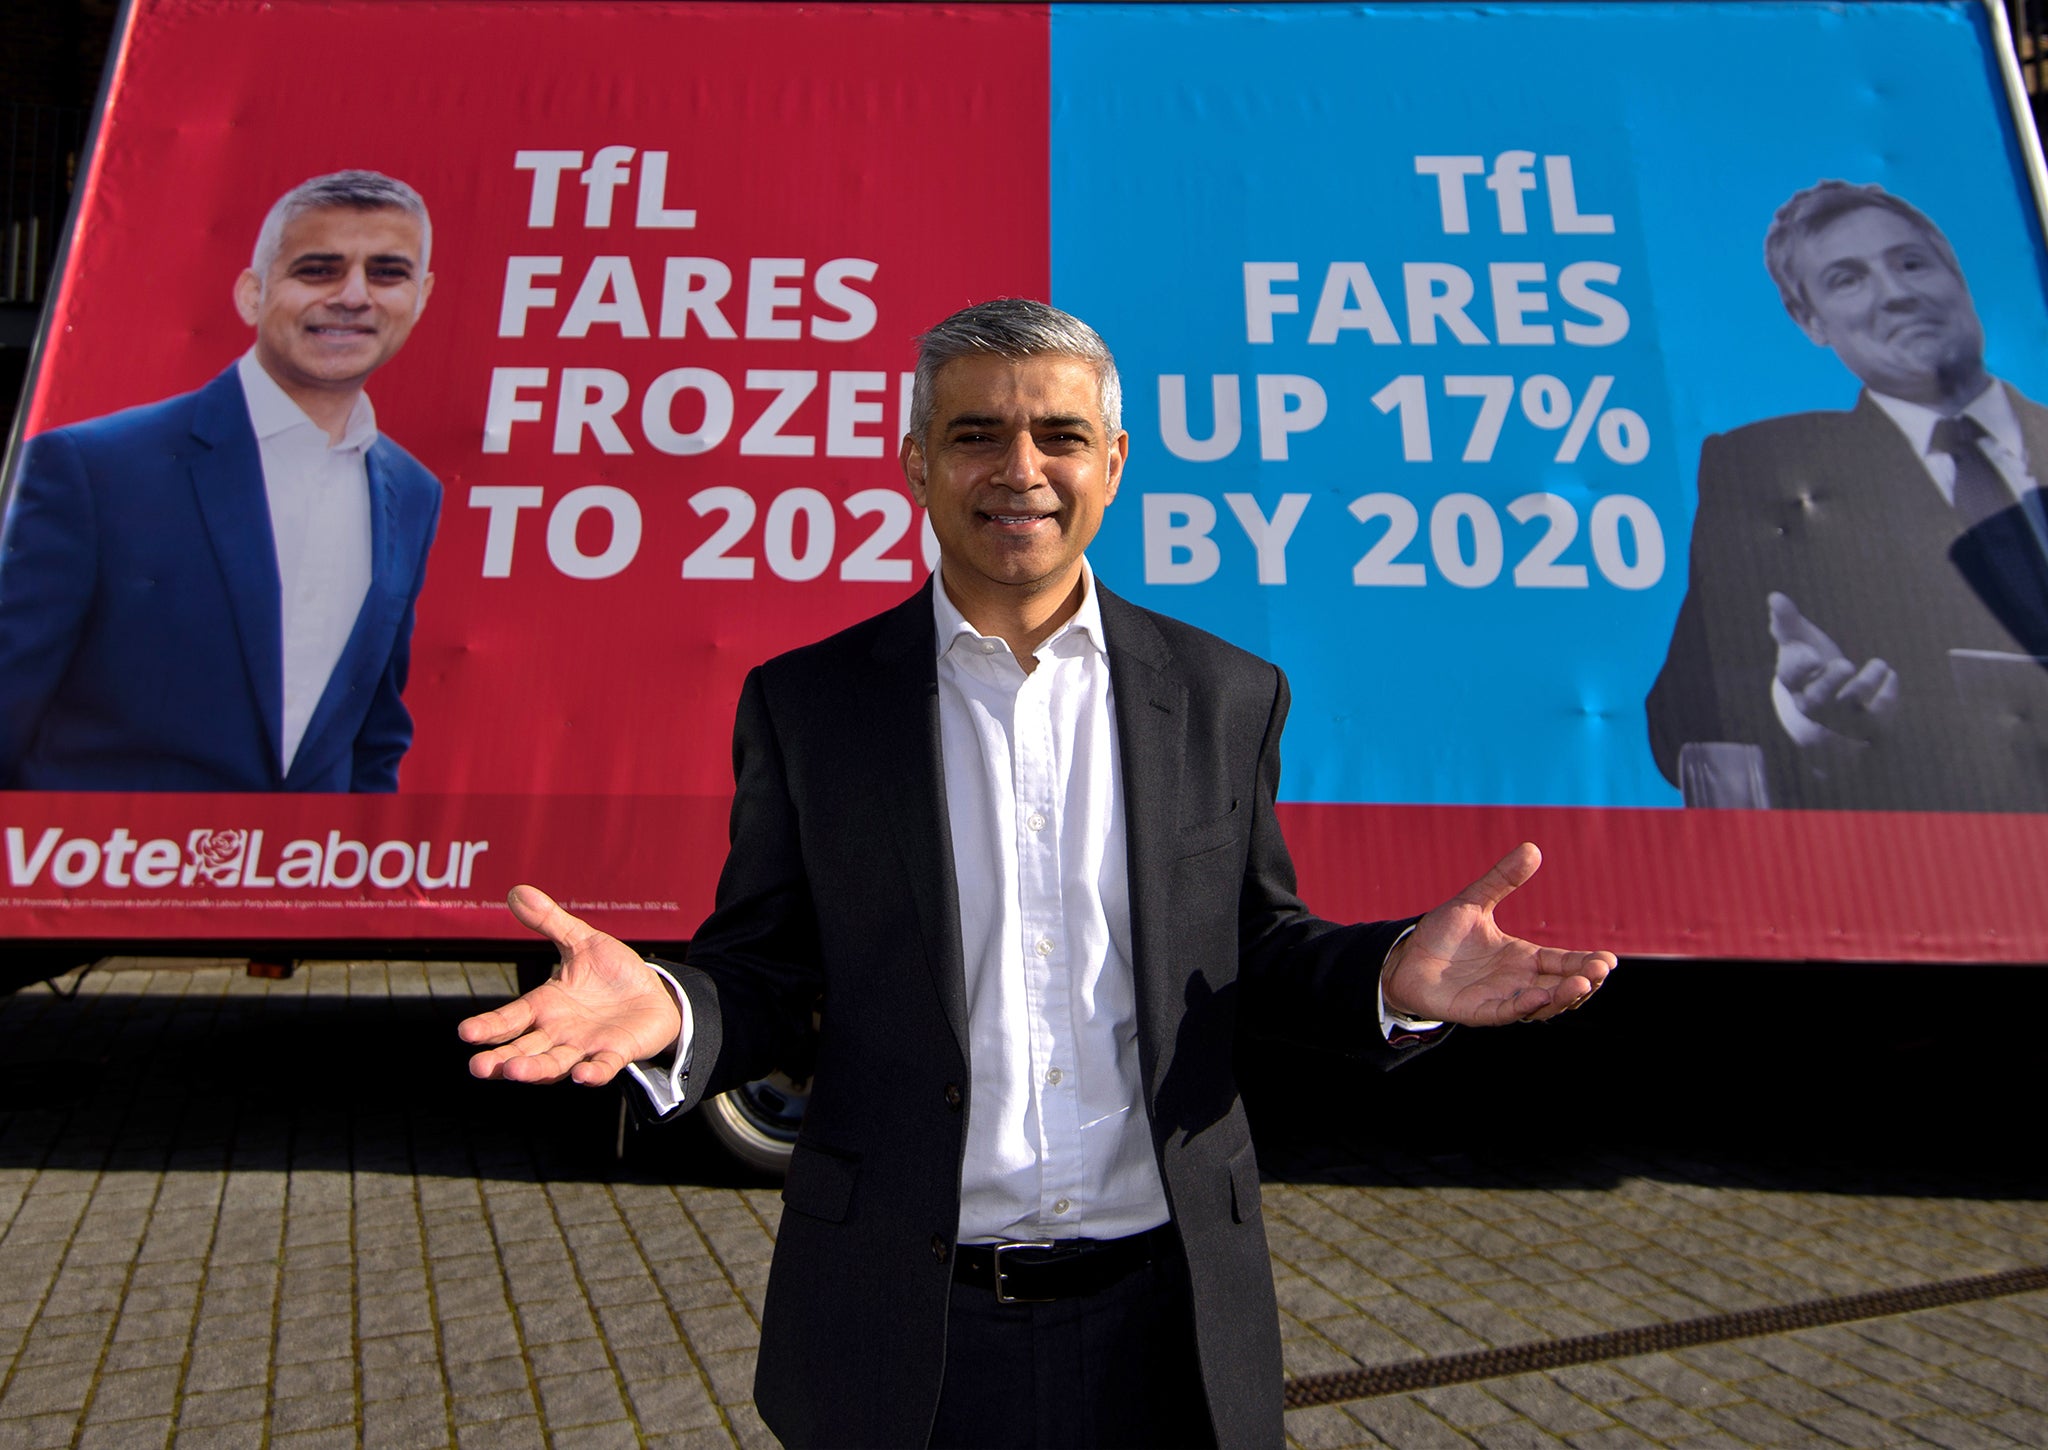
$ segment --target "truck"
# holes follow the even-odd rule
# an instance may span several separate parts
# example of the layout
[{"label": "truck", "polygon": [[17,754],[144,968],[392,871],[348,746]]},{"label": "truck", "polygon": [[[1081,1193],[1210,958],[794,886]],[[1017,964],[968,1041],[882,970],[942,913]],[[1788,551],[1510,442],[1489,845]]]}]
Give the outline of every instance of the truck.
[{"label": "truck", "polygon": [[[772,4],[744,1],[128,0],[121,18],[7,462],[8,551],[0,562],[0,934],[15,982],[115,952],[236,951],[271,960],[349,952],[532,957],[502,900],[522,880],[645,950],[685,951],[723,859],[733,702],[753,664],[889,606],[923,584],[937,551],[897,469],[917,331],[971,299],[1039,296],[1094,322],[1118,355],[1132,447],[1127,481],[1091,556],[1114,589],[1278,661],[1295,694],[1278,806],[1310,901],[1330,916],[1392,915],[1527,837],[1559,861],[1506,908],[1514,930],[1649,958],[1962,964],[2048,961],[2048,909],[2028,864],[2047,848],[2048,644],[2023,608],[1950,628],[1955,578],[1914,583],[1901,630],[1939,635],[1917,674],[1902,639],[1863,634],[1897,604],[1890,525],[1849,507],[1876,466],[1836,477],[1775,424],[1872,408],[1853,336],[1827,332],[1777,219],[1817,193],[1895,219],[1960,287],[1982,374],[2013,402],[2015,519],[2040,533],[2030,399],[2048,391],[2042,159],[2005,10],[1980,0],[1736,3]],[[370,169],[416,187],[432,215],[431,304],[372,386],[377,425],[439,480],[439,517],[407,636],[410,733],[393,790],[111,789],[20,773],[101,591],[150,583],[94,573],[61,608],[38,591],[23,480],[33,440],[206,386],[251,345],[231,295],[272,201],[309,176]],[[801,1121],[801,1076],[763,1083],[713,1106],[722,1136],[756,1163],[777,1162]],[[1793,697],[1838,655],[1864,698]],[[1887,687],[1924,728],[1888,734],[1861,709]],[[222,641],[196,632],[154,662],[172,673]]]}]

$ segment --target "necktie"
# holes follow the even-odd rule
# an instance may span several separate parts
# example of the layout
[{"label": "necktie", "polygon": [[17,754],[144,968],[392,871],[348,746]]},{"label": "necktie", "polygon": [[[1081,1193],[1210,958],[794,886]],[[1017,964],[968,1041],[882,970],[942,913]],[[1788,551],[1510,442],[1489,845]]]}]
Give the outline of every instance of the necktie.
[{"label": "necktie", "polygon": [[1935,424],[1928,449],[1929,453],[1946,453],[1953,460],[1955,472],[1953,504],[1966,530],[2014,506],[2016,498],[1978,443],[1988,434],[1977,420],[1966,415],[1954,418],[1944,417]]},{"label": "necktie", "polygon": [[1980,445],[1987,432],[1974,418],[1941,418],[1932,433],[1929,452],[1947,452],[1955,464],[1954,507],[1966,533],[1956,546],[1956,561],[2019,642],[2036,653],[2048,642],[2048,565],[2026,515]]}]

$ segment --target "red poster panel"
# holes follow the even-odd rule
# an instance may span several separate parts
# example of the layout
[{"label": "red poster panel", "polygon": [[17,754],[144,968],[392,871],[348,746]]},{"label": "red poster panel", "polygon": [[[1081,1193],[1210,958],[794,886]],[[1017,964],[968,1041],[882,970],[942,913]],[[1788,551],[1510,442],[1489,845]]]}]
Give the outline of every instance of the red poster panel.
[{"label": "red poster panel", "polygon": [[[272,201],[308,176],[368,167],[417,187],[432,214],[431,295],[401,353],[369,381],[378,427],[438,477],[443,500],[417,608],[404,701],[414,723],[394,794],[289,795],[55,791],[0,793],[8,873],[0,931],[14,936],[211,938],[487,937],[517,930],[494,904],[514,881],[538,880],[567,901],[631,903],[608,922],[639,936],[681,938],[701,919],[722,853],[732,707],[749,666],[900,600],[928,574],[925,547],[896,462],[916,333],[969,300],[1047,293],[1047,28],[1040,6],[261,3],[140,0],[119,63],[27,421],[32,435],[204,387],[251,345],[232,293]],[[289,841],[319,847],[321,869],[277,876]],[[179,640],[188,664],[234,643],[196,628]],[[205,718],[228,703],[166,698],[164,708]],[[446,850],[489,844],[449,877]]]}]

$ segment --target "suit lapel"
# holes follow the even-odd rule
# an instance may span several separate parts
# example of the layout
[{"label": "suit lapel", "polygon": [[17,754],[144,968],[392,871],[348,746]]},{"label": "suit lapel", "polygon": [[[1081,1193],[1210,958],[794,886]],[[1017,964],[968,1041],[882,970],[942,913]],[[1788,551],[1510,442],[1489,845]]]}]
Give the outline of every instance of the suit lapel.
[{"label": "suit lapel", "polygon": [[1170,887],[1178,820],[1175,805],[1184,771],[1187,686],[1173,667],[1170,647],[1144,613],[1101,587],[1097,582],[1108,648],[1123,789],[1133,963],[1141,1061],[1149,1096],[1158,1089],[1161,1069],[1160,1047],[1172,1044],[1186,1006],[1178,997],[1184,981],[1166,955],[1174,906]]},{"label": "suit lapel", "polygon": [[888,818],[924,943],[924,958],[962,1058],[969,1056],[965,968],[941,747],[932,590],[930,582],[904,604],[882,616],[873,649],[865,709],[845,711],[841,725],[862,730],[866,743],[861,755],[876,762],[878,778],[889,782]]},{"label": "suit lapel", "polygon": [[332,728],[352,686],[363,690],[365,698],[375,688],[375,678],[360,680],[355,678],[366,662],[381,670],[390,653],[390,639],[404,596],[399,590],[406,579],[396,527],[394,490],[383,451],[387,446],[381,439],[366,452],[365,463],[371,519],[372,574],[364,599],[342,652],[328,678],[294,758],[294,774],[301,765],[309,771],[321,768],[329,757],[319,749],[319,743]]},{"label": "suit lapel", "polygon": [[272,773],[280,759],[282,694],[281,588],[260,455],[237,372],[231,367],[200,391],[191,432],[199,445],[188,457],[189,472],[199,509],[228,598],[253,696],[259,702]]},{"label": "suit lapel", "polygon": [[[1951,561],[2022,652],[2037,654],[2048,652],[2048,579],[2040,541],[2023,505],[2018,503],[1965,532],[1959,532],[1950,549]],[[2007,394],[2021,428],[2026,466],[2038,486],[2042,481],[2041,460],[2048,460],[2048,415],[2009,388]]]}]

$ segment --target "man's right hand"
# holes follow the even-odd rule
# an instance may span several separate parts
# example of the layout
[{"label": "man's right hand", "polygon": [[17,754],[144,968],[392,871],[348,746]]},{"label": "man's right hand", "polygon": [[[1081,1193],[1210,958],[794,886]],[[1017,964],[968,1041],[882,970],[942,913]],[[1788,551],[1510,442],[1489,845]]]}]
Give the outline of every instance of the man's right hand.
[{"label": "man's right hand", "polygon": [[1824,631],[1807,619],[1787,595],[1773,591],[1768,597],[1771,634],[1777,645],[1776,677],[1804,719],[1842,737],[1867,742],[1877,738],[1897,712],[1902,693],[1897,672],[1882,659],[1873,657],[1858,668]]},{"label": "man's right hand", "polygon": [[680,1010],[667,984],[628,947],[570,914],[539,890],[522,884],[509,892],[508,905],[521,924],[549,938],[557,947],[561,962],[549,981],[500,1008],[465,1019],[457,1028],[464,1042],[494,1045],[470,1058],[470,1070],[475,1077],[539,1083],[569,1080],[594,1087],[608,1082],[630,1062],[654,1058],[677,1043],[682,1027]]}]

